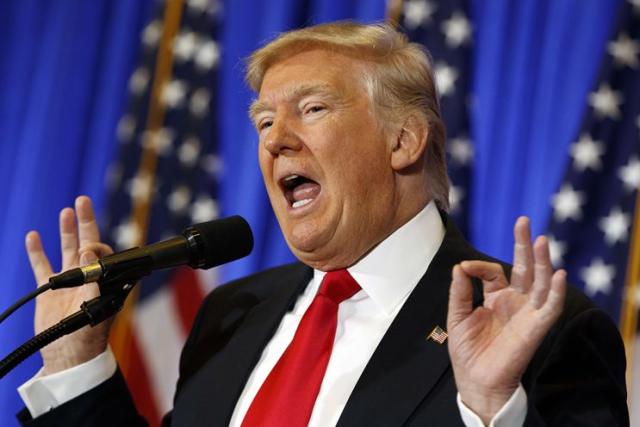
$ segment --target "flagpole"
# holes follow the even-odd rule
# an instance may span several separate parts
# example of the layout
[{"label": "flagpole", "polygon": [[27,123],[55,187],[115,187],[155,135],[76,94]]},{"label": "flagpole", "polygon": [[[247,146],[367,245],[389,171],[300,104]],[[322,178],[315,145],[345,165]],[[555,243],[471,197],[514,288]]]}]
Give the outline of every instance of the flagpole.
[{"label": "flagpole", "polygon": [[386,21],[393,26],[397,27],[399,23],[401,15],[403,3],[403,0],[388,0],[387,5]]},{"label": "flagpole", "polygon": [[633,367],[634,348],[637,331],[638,315],[638,301],[640,293],[639,283],[640,281],[640,192],[637,192],[634,214],[634,219],[627,269],[625,284],[624,288],[620,324],[620,329],[625,345],[627,364],[627,382],[629,390],[629,402],[631,402],[631,390]]},{"label": "flagpole", "polygon": [[[142,146],[141,158],[136,178],[146,182],[146,193],[133,198],[132,216],[132,222],[138,232],[135,246],[141,246],[146,243],[154,185],[158,157],[158,153],[155,147],[158,136],[158,132],[162,127],[165,115],[165,106],[161,99],[162,90],[171,78],[173,63],[173,55],[171,47],[180,25],[184,4],[183,0],[167,0],[165,5],[162,36],[159,43],[154,73],[153,83],[149,100],[149,106]],[[139,286],[134,288],[126,301],[122,310],[114,322],[110,343],[123,373],[127,378],[131,359],[131,336],[132,316],[139,294]]]}]

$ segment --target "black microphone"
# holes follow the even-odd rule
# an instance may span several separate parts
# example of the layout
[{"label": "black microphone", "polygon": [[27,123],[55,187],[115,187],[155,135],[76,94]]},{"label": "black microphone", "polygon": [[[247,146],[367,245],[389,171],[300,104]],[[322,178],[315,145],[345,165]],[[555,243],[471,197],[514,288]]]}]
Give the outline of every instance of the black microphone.
[{"label": "black microphone", "polygon": [[92,282],[100,283],[117,277],[121,280],[136,280],[154,270],[184,265],[188,265],[194,268],[206,269],[241,258],[249,254],[253,247],[253,236],[248,224],[240,215],[227,218],[196,224],[184,230],[181,235],[139,248],[133,248],[110,255],[86,266],[72,269],[51,277],[49,283],[53,289],[72,287]]}]

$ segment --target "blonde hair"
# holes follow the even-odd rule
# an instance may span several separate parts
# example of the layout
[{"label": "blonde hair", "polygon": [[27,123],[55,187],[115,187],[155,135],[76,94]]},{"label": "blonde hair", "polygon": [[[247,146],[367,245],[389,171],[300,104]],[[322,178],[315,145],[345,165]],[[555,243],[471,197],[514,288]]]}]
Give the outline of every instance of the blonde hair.
[{"label": "blonde hair", "polygon": [[251,88],[258,94],[267,70],[282,59],[311,49],[322,49],[341,53],[370,63],[364,78],[364,84],[376,109],[383,120],[400,120],[410,114],[418,114],[426,119],[429,129],[426,153],[426,170],[431,196],[440,209],[447,210],[449,206],[449,183],[446,166],[445,139],[445,129],[441,116],[430,55],[421,45],[409,42],[406,36],[387,24],[365,25],[347,21],[309,27],[284,33],[251,55],[248,60],[246,79]]}]

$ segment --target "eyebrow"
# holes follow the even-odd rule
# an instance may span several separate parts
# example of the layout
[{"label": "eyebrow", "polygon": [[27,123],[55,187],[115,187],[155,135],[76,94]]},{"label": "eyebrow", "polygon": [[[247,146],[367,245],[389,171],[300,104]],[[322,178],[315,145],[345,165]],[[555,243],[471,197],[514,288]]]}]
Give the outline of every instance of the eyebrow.
[{"label": "eyebrow", "polygon": [[[316,84],[307,84],[299,86],[285,93],[285,98],[286,102],[290,102],[295,101],[310,95],[321,94],[333,99],[338,98],[333,87],[325,83],[320,83]],[[254,123],[257,115],[265,111],[270,111],[272,108],[268,102],[262,101],[256,99],[252,103],[249,109],[249,116]]]}]

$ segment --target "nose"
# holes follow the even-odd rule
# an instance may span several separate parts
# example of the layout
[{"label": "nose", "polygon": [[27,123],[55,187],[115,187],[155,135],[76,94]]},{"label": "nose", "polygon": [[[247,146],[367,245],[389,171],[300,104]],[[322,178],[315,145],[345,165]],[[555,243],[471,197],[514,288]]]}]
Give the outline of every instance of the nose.
[{"label": "nose", "polygon": [[302,145],[302,142],[296,129],[294,124],[290,119],[283,115],[275,118],[264,139],[264,145],[266,150],[273,155],[278,155],[289,150],[296,151],[300,149]]}]

